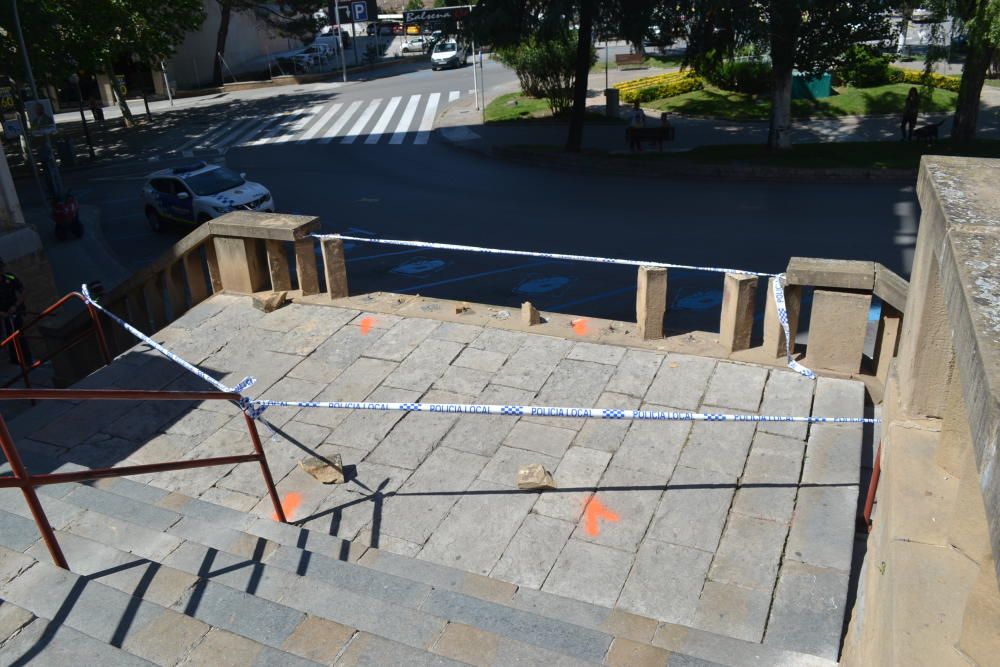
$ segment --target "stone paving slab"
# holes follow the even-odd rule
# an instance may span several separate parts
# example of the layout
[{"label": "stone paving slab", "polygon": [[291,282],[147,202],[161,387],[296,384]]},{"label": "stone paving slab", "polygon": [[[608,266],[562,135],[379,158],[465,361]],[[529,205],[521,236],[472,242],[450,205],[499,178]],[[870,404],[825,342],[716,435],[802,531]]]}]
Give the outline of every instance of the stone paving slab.
[{"label": "stone paving slab", "polygon": [[[853,539],[861,429],[853,426],[812,427],[794,424],[662,422],[270,408],[259,431],[287,514],[340,545],[353,538],[430,567],[449,566],[470,573],[462,586],[489,579],[556,594],[575,604],[695,627],[730,637],[796,649],[795,608],[843,620],[843,607],[832,612],[809,602],[810,580],[799,571],[811,567],[845,595]],[[860,382],[823,378],[814,382],[784,370],[685,355],[573,340],[572,328],[562,337],[342,308],[295,304],[264,315],[243,298],[216,295],[156,335],[229,384],[251,374],[260,379],[249,393],[276,399],[483,403],[783,414],[861,416],[864,389]],[[242,416],[227,402],[196,404],[105,403],[28,411],[10,422],[12,434],[77,465],[140,463],[249,452]],[[254,463],[143,476],[134,481],[151,485],[150,502],[172,511],[178,503],[199,503],[207,520],[237,527],[252,513],[264,527],[273,511]],[[57,526],[80,538],[109,540],[117,549],[160,560],[180,545],[180,537],[158,531],[172,514],[149,509],[98,522],[94,513],[78,509],[60,513],[54,486],[42,491]],[[198,381],[139,345],[84,382],[92,386],[204,388]],[[348,482],[326,487],[297,465],[309,455],[342,455]],[[516,489],[516,471],[527,463],[541,463],[555,476],[557,489],[539,492]],[[351,608],[336,619],[373,628],[404,624],[407,618]],[[35,542],[36,532],[10,501],[9,538]],[[405,633],[406,643],[420,648],[437,629],[416,625]],[[338,604],[305,590],[297,592],[317,611]],[[284,626],[261,630],[276,649],[287,639]],[[99,485],[79,498],[105,512]],[[205,607],[220,614],[239,601],[219,599]],[[401,647],[383,646],[370,655],[396,656]],[[587,507],[602,508],[597,518],[584,516]],[[291,532],[278,542],[296,547]],[[803,637],[803,647],[825,647]]]}]

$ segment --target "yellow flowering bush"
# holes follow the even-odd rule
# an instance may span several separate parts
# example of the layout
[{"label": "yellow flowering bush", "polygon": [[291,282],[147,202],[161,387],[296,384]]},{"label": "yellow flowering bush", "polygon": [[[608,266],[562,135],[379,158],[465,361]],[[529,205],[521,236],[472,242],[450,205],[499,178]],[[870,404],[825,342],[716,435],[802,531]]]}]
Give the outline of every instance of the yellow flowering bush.
[{"label": "yellow flowering bush", "polygon": [[889,79],[890,83],[906,83],[918,86],[928,85],[935,88],[939,88],[953,92],[959,92],[961,77],[931,73],[927,74],[922,70],[907,69],[895,67],[889,67]]},{"label": "yellow flowering bush", "polygon": [[645,102],[657,99],[675,96],[684,93],[704,88],[704,81],[691,70],[686,70],[641,78],[617,84],[613,86],[620,91],[620,99],[622,103]]}]

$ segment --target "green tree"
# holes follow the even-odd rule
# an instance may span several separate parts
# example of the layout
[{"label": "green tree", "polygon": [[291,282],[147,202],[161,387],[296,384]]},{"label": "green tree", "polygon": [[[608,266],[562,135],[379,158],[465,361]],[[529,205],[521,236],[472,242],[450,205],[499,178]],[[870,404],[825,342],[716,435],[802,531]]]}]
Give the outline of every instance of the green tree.
[{"label": "green tree", "polygon": [[[931,8],[939,18],[950,15],[962,23],[962,31],[966,39],[966,52],[951,136],[952,142],[959,145],[973,141],[977,131],[981,92],[992,60],[1000,54],[1000,0],[932,0]],[[931,66],[930,56],[927,67]]]},{"label": "green tree", "polygon": [[406,10],[410,11],[419,10],[423,8],[423,4],[422,0],[408,0],[404,8]]},{"label": "green tree", "polygon": [[[81,68],[113,75],[111,63],[123,56],[153,64],[170,55],[186,33],[199,27],[205,18],[201,0],[89,0],[85,3],[78,0],[35,0],[17,5],[35,76],[38,81],[59,86],[64,84],[68,75]],[[18,82],[24,82],[23,61],[13,31],[13,17],[9,3],[3,2],[0,7],[0,66]],[[117,90],[119,101],[126,123],[131,123],[131,116],[121,91]]]},{"label": "green tree", "polygon": [[694,23],[690,29],[688,60],[698,69],[717,67],[721,61],[731,58],[738,48],[751,45],[769,53],[772,71],[771,99],[772,103],[768,145],[770,150],[790,148],[792,75],[795,70],[808,74],[819,74],[836,65],[853,43],[888,39],[889,33],[887,3],[883,0],[768,0],[764,2],[749,0],[706,0],[693,3]]},{"label": "green tree", "polygon": [[518,78],[522,92],[527,95],[548,100],[551,111],[555,114],[562,114],[568,111],[573,101],[573,86],[575,74],[577,38],[573,32],[545,40],[534,37],[515,45],[499,48],[496,53],[497,60],[514,71]]},{"label": "green tree", "polygon": [[319,27],[318,22],[314,17],[321,9],[326,9],[329,16],[333,16],[334,3],[321,0],[281,0],[277,2],[258,0],[216,0],[220,10],[220,19],[216,37],[216,48],[213,60],[213,85],[220,86],[223,82],[222,59],[225,55],[229,26],[233,12],[248,12],[269,29],[281,35],[298,38],[303,38],[316,33]]}]

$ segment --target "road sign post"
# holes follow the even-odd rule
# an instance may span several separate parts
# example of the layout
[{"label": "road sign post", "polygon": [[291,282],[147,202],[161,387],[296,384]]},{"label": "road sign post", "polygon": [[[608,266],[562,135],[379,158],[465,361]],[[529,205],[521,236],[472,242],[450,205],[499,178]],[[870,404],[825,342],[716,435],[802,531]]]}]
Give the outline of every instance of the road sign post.
[{"label": "road sign post", "polygon": [[340,18],[339,7],[339,0],[335,0],[335,11],[338,39],[338,43],[341,56],[342,66],[342,78],[345,83],[346,81],[346,54],[344,53],[343,42],[343,36]]},{"label": "road sign post", "polygon": [[369,18],[367,2],[364,0],[355,0],[351,3],[352,17],[352,39],[355,62],[355,67],[359,64],[357,40],[357,32],[356,27],[359,22],[367,22]]}]

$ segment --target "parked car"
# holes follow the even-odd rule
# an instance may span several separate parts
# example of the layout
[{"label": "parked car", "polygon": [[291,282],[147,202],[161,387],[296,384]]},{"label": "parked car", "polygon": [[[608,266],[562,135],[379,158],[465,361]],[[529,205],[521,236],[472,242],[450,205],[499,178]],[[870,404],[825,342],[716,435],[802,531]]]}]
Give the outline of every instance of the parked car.
[{"label": "parked car", "polygon": [[314,43],[304,48],[298,52],[297,56],[309,56],[314,64],[318,65],[324,63],[332,57],[332,49],[327,45],[322,43],[318,44]]},{"label": "parked car", "polygon": [[245,180],[245,174],[234,172],[228,168],[199,161],[191,164],[157,171],[149,175],[141,193],[146,220],[154,231],[164,231],[167,221],[174,221],[191,225],[199,224],[233,210],[274,211],[274,200],[268,189],[261,184]]},{"label": "parked car", "polygon": [[403,43],[400,48],[402,53],[421,52],[426,51],[428,47],[427,40],[423,37],[416,37],[408,40]]},{"label": "parked car", "polygon": [[338,30],[341,35],[344,47],[349,47],[351,44],[351,34],[349,30],[344,27],[339,28],[335,26],[325,26],[321,31],[320,35],[316,37],[313,43],[330,43],[335,44],[338,40]]},{"label": "parked car", "polygon": [[468,63],[468,52],[466,46],[454,39],[447,39],[435,45],[431,57],[432,70],[437,70],[443,68],[453,67],[458,68]]},{"label": "parked car", "polygon": [[387,36],[403,34],[403,25],[397,22],[387,21],[383,21],[381,22],[368,24],[367,33],[370,36],[374,36],[377,28],[379,35],[385,35]]}]

